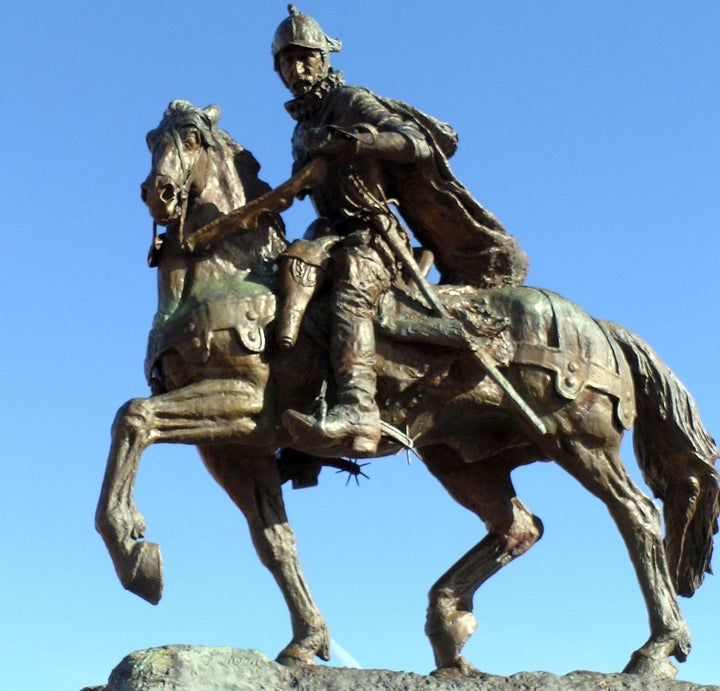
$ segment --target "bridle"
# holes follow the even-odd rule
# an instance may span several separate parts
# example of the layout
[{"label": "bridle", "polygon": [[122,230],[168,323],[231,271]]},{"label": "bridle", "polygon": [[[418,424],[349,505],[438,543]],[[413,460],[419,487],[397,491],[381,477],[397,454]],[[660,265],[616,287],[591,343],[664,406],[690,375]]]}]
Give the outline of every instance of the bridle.
[{"label": "bridle", "polygon": [[[178,241],[181,249],[186,249],[185,243],[184,230],[189,202],[191,181],[199,155],[190,167],[186,166],[183,157],[182,143],[179,135],[177,126],[172,126],[172,133],[173,141],[179,161],[182,177],[182,182],[179,186],[178,197],[180,216],[178,227]],[[157,257],[163,243],[164,235],[158,233],[158,223],[153,219],[152,242],[148,259],[149,266],[153,267],[157,265]]]}]

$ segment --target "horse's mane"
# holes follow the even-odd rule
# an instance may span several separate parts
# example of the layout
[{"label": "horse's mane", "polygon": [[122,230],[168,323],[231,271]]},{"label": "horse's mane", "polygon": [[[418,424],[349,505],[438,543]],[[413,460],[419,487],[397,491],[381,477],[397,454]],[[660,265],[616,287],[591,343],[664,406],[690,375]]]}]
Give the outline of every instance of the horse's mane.
[{"label": "horse's mane", "polygon": [[219,128],[214,128],[215,137],[223,140],[223,145],[230,149],[232,152],[234,164],[241,182],[242,181],[247,202],[260,196],[271,189],[269,184],[263,181],[259,177],[260,165],[254,155],[243,146],[232,138],[226,131]]},{"label": "horse's mane", "polygon": [[157,129],[148,134],[148,138],[152,137],[153,133],[167,127],[176,127],[182,123],[193,124],[200,132],[206,145],[217,150],[222,155],[223,148],[229,151],[236,171],[243,186],[246,202],[254,199],[271,189],[269,185],[259,178],[260,165],[254,155],[243,146],[232,138],[226,131],[216,126],[221,116],[221,111],[218,105],[211,105],[202,109],[183,99],[176,99],[169,104]]}]

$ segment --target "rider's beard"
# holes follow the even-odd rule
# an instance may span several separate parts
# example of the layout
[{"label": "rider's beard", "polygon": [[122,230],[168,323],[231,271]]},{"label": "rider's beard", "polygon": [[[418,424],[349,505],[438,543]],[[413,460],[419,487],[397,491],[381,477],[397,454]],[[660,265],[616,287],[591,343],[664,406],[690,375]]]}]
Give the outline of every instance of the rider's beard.
[{"label": "rider's beard", "polygon": [[[337,87],[344,85],[344,79],[341,71],[330,70],[326,76],[314,82],[311,82],[310,88],[302,94],[296,94],[295,98],[284,105],[294,119],[301,119],[306,115],[315,112],[320,106],[325,95]],[[295,82],[291,91],[295,92]],[[303,81],[308,81],[299,79],[298,82]]]}]

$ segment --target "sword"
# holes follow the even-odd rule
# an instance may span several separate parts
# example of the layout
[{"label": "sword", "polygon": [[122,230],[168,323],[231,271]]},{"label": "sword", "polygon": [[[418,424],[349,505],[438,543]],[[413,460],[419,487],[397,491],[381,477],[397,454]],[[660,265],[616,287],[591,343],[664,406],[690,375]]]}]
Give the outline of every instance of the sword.
[{"label": "sword", "polygon": [[[409,247],[402,241],[398,230],[401,226],[394,214],[389,210],[388,203],[384,196],[380,199],[376,198],[367,188],[361,179],[352,171],[348,171],[348,180],[354,186],[355,190],[376,208],[387,209],[387,213],[373,215],[372,219],[383,238],[403,264],[434,312],[440,317],[458,323],[458,319],[449,313],[421,271]],[[547,429],[543,422],[504,375],[486,352],[475,344],[465,335],[464,341],[488,375],[505,393],[516,410],[543,436],[547,434]]]}]

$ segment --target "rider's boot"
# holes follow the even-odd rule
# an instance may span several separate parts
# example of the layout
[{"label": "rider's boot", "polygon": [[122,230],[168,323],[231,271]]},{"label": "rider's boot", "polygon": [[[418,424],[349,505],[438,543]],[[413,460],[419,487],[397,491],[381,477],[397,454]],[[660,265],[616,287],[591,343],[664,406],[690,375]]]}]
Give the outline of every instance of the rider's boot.
[{"label": "rider's boot", "polygon": [[337,319],[331,350],[331,356],[337,391],[337,403],[322,420],[293,411],[287,411],[286,419],[296,436],[302,432],[304,446],[311,445],[321,449],[349,443],[349,452],[358,456],[372,456],[376,451],[381,438],[381,422],[379,410],[375,401],[376,375],[374,367],[375,351],[374,325],[371,319],[362,319],[355,316],[350,319]]}]

